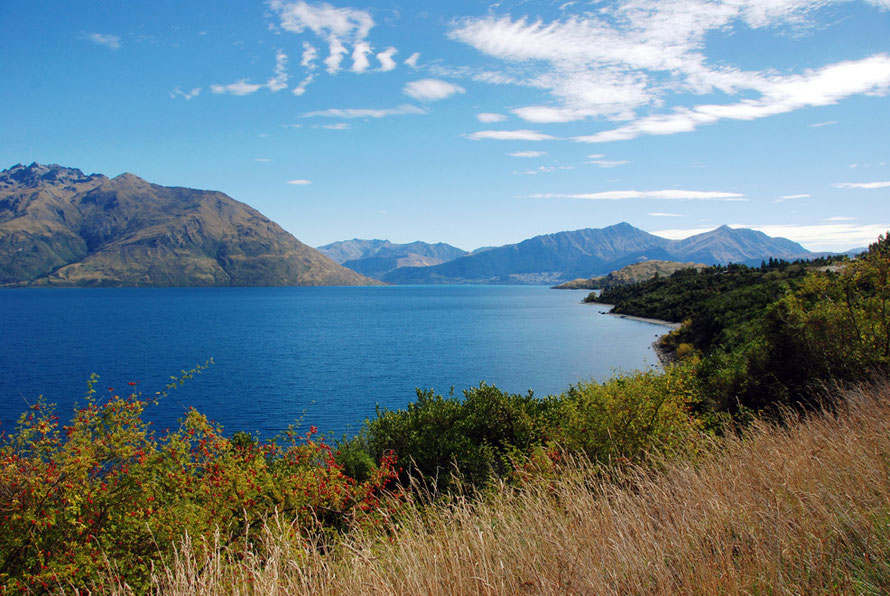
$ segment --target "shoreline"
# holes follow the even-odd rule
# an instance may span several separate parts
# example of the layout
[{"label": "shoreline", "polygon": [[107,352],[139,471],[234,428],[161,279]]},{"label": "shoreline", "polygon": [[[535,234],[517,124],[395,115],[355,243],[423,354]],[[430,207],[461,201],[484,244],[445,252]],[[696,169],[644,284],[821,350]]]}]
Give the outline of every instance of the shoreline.
[{"label": "shoreline", "polygon": [[605,312],[604,314],[620,318],[653,324],[667,327],[673,330],[679,329],[681,327],[681,323],[676,323],[664,320],[628,315],[619,313]]},{"label": "shoreline", "polygon": [[[665,335],[669,332],[659,335],[651,345],[655,353],[659,363],[663,369],[677,361],[674,353],[667,350],[661,345],[661,341]],[[676,323],[664,320],[610,312],[602,312],[601,314],[667,327],[672,331],[680,328],[682,323]],[[613,305],[605,305],[603,306],[613,307]],[[604,303],[594,303],[602,305]]]}]

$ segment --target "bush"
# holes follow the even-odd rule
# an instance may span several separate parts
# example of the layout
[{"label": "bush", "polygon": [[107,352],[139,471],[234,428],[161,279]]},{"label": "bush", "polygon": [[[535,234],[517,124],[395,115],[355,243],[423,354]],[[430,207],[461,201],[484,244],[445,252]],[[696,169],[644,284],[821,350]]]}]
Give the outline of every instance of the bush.
[{"label": "bush", "polygon": [[137,589],[146,587],[152,563],[170,553],[186,532],[195,544],[207,543],[218,530],[233,544],[247,541],[247,528],[273,512],[286,513],[295,521],[291,526],[293,540],[306,541],[310,534],[328,534],[357,525],[373,525],[381,522],[380,494],[396,474],[394,458],[384,458],[362,482],[349,477],[335,461],[330,447],[314,439],[315,427],[302,436],[292,432],[277,441],[263,444],[242,433],[226,440],[220,428],[193,409],[187,413],[178,430],[158,439],[141,417],[147,404],[136,392],[121,398],[110,389],[104,404],[96,398],[93,377],[85,406],[76,410],[70,425],[61,427],[50,406],[39,402],[21,417],[15,432],[0,443],[0,586],[15,590],[43,590],[61,586],[86,586],[113,561],[113,572]]}]

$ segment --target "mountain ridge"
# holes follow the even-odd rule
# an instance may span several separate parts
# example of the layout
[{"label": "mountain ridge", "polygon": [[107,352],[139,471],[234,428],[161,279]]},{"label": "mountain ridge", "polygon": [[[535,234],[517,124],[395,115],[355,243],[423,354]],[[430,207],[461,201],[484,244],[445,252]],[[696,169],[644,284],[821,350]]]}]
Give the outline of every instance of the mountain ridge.
[{"label": "mountain ridge", "polygon": [[648,233],[625,222],[602,228],[591,228],[541,235],[516,243],[494,248],[431,267],[402,267],[380,278],[391,283],[539,283],[555,284],[575,279],[602,276],[635,262],[653,260],[703,263],[708,264],[757,263],[770,257],[787,259],[806,258],[814,254],[797,243],[783,238],[773,238],[754,230],[724,226],[680,240],[671,240]]},{"label": "mountain ridge", "polygon": [[297,239],[251,207],[220,192],[156,185],[128,172],[112,178],[99,174],[86,175],[76,168],[33,163],[27,167],[20,164],[0,172],[0,285],[212,286],[217,285],[379,285],[376,281],[340,266]]}]

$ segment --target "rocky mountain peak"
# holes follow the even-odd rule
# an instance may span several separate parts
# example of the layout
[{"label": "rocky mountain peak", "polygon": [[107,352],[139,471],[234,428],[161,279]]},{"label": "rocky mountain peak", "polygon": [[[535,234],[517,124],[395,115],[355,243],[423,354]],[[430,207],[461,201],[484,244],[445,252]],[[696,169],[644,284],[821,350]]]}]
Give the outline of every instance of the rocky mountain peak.
[{"label": "rocky mountain peak", "polygon": [[96,174],[86,175],[79,169],[60,166],[56,164],[45,165],[34,162],[27,166],[18,164],[0,172],[0,184],[11,186],[14,185],[26,187],[34,187],[47,184],[52,185],[67,185],[86,182],[101,175]]}]

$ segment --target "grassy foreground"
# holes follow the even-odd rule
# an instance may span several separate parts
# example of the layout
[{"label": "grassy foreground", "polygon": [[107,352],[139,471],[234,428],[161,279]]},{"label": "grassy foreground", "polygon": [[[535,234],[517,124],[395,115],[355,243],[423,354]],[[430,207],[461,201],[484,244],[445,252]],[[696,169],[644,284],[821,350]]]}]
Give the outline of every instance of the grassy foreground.
[{"label": "grassy foreground", "polygon": [[[503,486],[481,501],[459,496],[446,503],[427,505],[416,502],[401,512],[390,540],[381,540],[378,534],[351,533],[327,552],[317,544],[297,549],[287,535],[288,520],[273,517],[253,530],[258,539],[250,550],[232,550],[218,544],[208,552],[184,540],[171,563],[152,574],[152,589],[169,594],[274,593],[351,594],[593,594],[888,593],[890,581],[890,384],[845,393],[836,414],[811,415],[781,427],[758,421],[741,435],[709,440],[697,458],[668,461],[661,469],[629,465],[606,479],[599,468],[576,458],[562,463],[557,473],[514,488]],[[126,594],[125,586],[115,586],[111,591]]]}]

